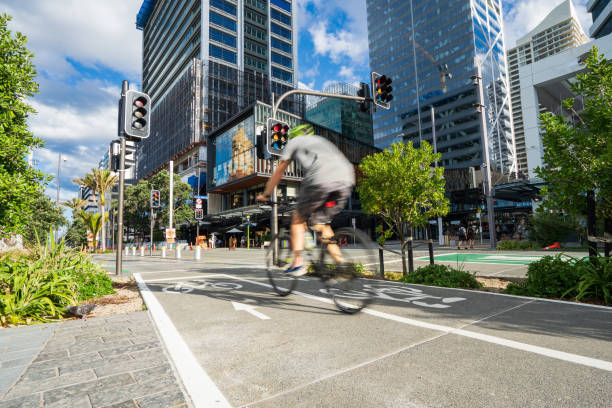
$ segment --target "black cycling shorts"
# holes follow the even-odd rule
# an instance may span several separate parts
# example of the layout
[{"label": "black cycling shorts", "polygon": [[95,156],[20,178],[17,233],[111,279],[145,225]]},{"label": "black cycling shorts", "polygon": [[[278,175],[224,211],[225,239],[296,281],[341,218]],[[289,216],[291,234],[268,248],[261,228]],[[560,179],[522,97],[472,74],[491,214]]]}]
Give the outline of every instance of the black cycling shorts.
[{"label": "black cycling shorts", "polygon": [[331,183],[327,185],[312,186],[304,185],[300,188],[296,210],[299,215],[311,224],[328,224],[332,221],[333,217],[342,211],[351,193],[352,188],[341,183]]}]

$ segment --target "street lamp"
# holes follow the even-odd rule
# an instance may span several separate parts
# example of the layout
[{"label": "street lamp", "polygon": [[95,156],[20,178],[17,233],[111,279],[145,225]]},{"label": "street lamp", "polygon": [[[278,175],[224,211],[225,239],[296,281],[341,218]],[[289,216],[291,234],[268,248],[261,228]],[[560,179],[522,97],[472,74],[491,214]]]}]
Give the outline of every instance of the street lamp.
[{"label": "street lamp", "polygon": [[[57,182],[57,192],[56,201],[57,205],[59,205],[60,195],[60,180],[61,168],[62,156],[61,152],[59,153],[58,154],[58,161]],[[55,233],[55,238],[57,241],[58,237],[58,227],[56,224]],[[63,161],[65,162],[68,160],[64,158]]]},{"label": "street lamp", "polygon": [[491,175],[491,171],[488,144],[488,139],[486,117],[486,109],[484,101],[484,97],[482,79],[481,66],[476,64],[477,71],[476,75],[471,76],[472,84],[478,87],[479,101],[475,106],[477,112],[480,113],[482,130],[481,137],[481,142],[483,146],[484,163],[481,165],[485,172],[484,187],[485,185],[485,194],[487,202],[487,209],[490,244],[491,248],[496,248],[496,240],[494,218],[494,206],[492,192]]}]

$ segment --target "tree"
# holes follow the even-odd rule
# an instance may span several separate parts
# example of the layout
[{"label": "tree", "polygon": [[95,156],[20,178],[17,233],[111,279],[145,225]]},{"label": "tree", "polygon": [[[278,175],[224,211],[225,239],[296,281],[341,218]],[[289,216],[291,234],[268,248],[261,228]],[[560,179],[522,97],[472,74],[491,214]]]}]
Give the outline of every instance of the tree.
[{"label": "tree", "polygon": [[[125,192],[124,213],[124,223],[126,227],[130,228],[143,238],[150,233],[150,190],[155,189],[160,191],[160,198],[162,203],[161,214],[159,209],[156,210],[157,215],[156,220],[157,225],[169,225],[169,208],[167,204],[169,201],[169,172],[164,169],[153,176],[150,181],[146,180],[140,180],[137,185],[131,186],[126,186]],[[192,188],[189,184],[182,182],[179,176],[175,173],[173,193],[174,197],[173,214],[173,224],[176,225],[193,220],[193,210],[191,206],[187,201],[192,199]]]},{"label": "tree", "polygon": [[97,242],[96,238],[102,226],[101,219],[101,214],[97,213],[86,212],[82,210],[78,210],[80,211],[80,215],[84,223],[88,230],[92,232],[93,236],[93,251],[95,252],[97,248]]},{"label": "tree", "polygon": [[61,203],[61,204],[72,209],[73,221],[66,233],[66,241],[70,243],[74,247],[81,247],[87,244],[87,228],[83,219],[81,208],[87,205],[88,201],[78,198],[73,198],[69,201]]},{"label": "tree", "polygon": [[37,238],[42,242],[46,242],[46,238],[51,227],[68,225],[68,220],[63,216],[61,208],[40,190],[36,195],[35,200],[32,205],[32,212],[28,217],[26,221],[27,226],[24,230],[24,238],[26,242],[37,243]]},{"label": "tree", "polygon": [[110,171],[106,169],[97,169],[99,170],[94,170],[93,177],[95,181],[96,189],[99,197],[99,201],[101,213],[102,232],[101,236],[102,244],[102,251],[106,251],[105,216],[106,194],[109,189],[111,189],[118,179],[118,175],[111,175]]},{"label": "tree", "polygon": [[[411,142],[407,144],[400,143],[394,144],[387,150],[365,157],[359,167],[364,177],[359,180],[357,188],[364,212],[382,216],[384,221],[398,236],[403,248],[406,242],[406,225],[409,231],[413,227],[425,225],[430,218],[446,215],[449,209],[449,200],[444,196],[445,190],[445,182],[442,167],[432,168],[432,164],[440,158],[441,154],[434,154],[432,147],[424,141],[419,149],[415,149]],[[406,275],[406,266],[404,261],[403,270]]]},{"label": "tree", "polygon": [[33,212],[33,205],[42,189],[42,183],[48,182],[48,177],[28,164],[27,156],[33,149],[43,146],[43,141],[27,130],[27,117],[36,111],[24,101],[34,95],[38,90],[38,86],[34,79],[36,72],[32,62],[33,54],[25,48],[26,37],[18,32],[13,36],[7,25],[11,17],[3,13],[0,17],[0,147],[0,217],[0,237],[24,232],[29,218]]},{"label": "tree", "polygon": [[575,82],[570,82],[571,91],[582,98],[578,100],[570,98],[562,102],[565,115],[542,114],[540,118],[543,126],[542,140],[544,148],[543,167],[536,169],[536,174],[550,185],[550,193],[547,197],[557,208],[576,215],[586,215],[586,196],[589,191],[595,194],[597,215],[605,220],[606,232],[612,234],[612,64],[593,47],[585,62],[586,69],[584,73],[578,74]]}]

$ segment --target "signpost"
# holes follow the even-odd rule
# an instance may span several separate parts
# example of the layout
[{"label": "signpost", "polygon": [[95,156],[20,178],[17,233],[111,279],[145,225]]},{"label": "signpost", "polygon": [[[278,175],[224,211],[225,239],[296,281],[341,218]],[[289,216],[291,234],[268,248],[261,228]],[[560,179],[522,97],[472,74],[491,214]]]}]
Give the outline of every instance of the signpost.
[{"label": "signpost", "polygon": [[171,244],[175,242],[176,233],[174,228],[167,228],[165,231],[166,235],[166,239],[167,243]]}]

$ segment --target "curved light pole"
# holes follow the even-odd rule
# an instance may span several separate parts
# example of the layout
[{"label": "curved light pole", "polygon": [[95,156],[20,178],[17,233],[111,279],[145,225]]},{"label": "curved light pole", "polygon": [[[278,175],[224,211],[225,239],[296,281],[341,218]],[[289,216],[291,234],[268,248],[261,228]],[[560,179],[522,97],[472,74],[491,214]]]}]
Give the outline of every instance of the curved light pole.
[{"label": "curved light pole", "polygon": [[[60,179],[61,169],[62,155],[61,153],[62,152],[58,153],[58,160],[57,181],[57,188],[56,203],[59,207],[60,193]],[[58,238],[58,227],[56,224],[55,233],[55,240],[59,239]],[[64,158],[63,161],[65,162],[68,160]]]}]

